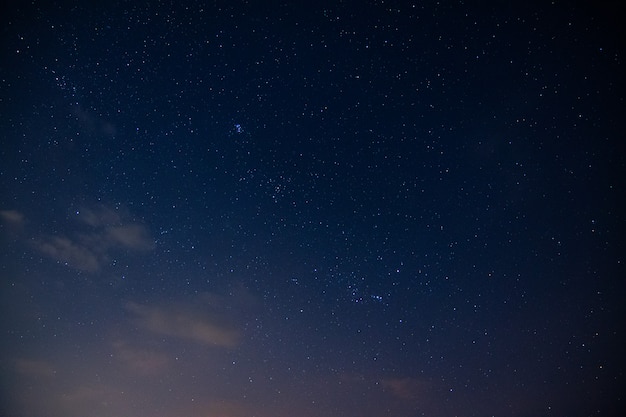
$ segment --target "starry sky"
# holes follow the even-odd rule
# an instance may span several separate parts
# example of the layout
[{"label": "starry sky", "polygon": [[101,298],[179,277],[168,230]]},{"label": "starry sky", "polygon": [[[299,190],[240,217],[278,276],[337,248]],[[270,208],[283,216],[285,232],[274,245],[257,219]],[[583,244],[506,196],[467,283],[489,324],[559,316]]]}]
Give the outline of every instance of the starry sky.
[{"label": "starry sky", "polygon": [[625,250],[624,33],[616,2],[374,1],[167,1],[48,2],[35,0],[5,3],[0,12],[0,413],[8,417],[218,417],[617,416],[625,413],[626,359]]}]

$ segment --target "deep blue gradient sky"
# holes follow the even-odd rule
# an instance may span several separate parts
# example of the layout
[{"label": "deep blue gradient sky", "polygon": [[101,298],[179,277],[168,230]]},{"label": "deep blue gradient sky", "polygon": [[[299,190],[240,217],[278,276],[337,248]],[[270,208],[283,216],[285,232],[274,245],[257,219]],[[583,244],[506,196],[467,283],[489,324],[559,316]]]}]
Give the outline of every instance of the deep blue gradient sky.
[{"label": "deep blue gradient sky", "polygon": [[114,2],[16,2],[2,9],[0,44],[0,415],[15,417],[211,417],[619,416],[626,411],[625,321],[624,98],[624,35],[616,5],[573,5],[569,2],[506,3],[341,1],[329,2]]}]

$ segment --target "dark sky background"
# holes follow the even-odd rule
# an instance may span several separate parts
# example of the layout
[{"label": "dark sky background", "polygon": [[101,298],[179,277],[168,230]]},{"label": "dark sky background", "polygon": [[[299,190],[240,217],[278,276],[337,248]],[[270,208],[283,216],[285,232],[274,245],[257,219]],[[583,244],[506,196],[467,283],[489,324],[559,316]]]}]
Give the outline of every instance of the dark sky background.
[{"label": "dark sky background", "polygon": [[625,416],[626,352],[624,77],[623,19],[615,3],[577,2],[347,1],[322,2],[142,1],[14,2],[2,7],[0,46],[0,415],[10,417],[220,417]]}]

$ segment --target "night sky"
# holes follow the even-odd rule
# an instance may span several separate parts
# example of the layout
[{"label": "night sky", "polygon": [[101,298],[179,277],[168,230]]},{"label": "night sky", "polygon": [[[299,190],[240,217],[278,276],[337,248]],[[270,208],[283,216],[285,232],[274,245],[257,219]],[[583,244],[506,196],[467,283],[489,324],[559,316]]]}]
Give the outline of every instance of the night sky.
[{"label": "night sky", "polygon": [[250,417],[625,416],[626,344],[625,191],[626,165],[623,19],[615,3],[577,2],[351,1],[318,2],[228,1],[113,1],[75,2],[12,1],[0,11],[0,415],[10,417]]}]

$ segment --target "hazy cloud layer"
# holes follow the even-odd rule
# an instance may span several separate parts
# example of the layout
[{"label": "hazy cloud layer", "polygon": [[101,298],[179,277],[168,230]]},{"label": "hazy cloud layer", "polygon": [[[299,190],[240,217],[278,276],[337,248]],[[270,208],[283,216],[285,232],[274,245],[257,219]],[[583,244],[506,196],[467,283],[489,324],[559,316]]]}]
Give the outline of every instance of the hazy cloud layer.
[{"label": "hazy cloud layer", "polygon": [[146,302],[128,301],[120,308],[126,312],[116,320],[108,320],[104,317],[97,337],[92,337],[94,330],[81,327],[74,328],[73,338],[83,339],[84,343],[76,344],[69,339],[45,347],[37,354],[4,358],[12,369],[11,390],[13,394],[9,410],[19,410],[25,415],[46,415],[50,417],[122,415],[161,417],[171,417],[183,415],[216,417],[221,416],[242,417],[252,415],[267,417],[278,414],[258,409],[258,404],[240,400],[239,396],[230,393],[233,389],[248,388],[227,384],[232,379],[246,381],[247,375],[257,371],[258,364],[250,364],[251,368],[233,366],[233,355],[237,355],[237,348],[245,348],[241,320],[248,320],[252,309],[258,308],[257,298],[244,289],[235,289],[228,295],[205,293]]},{"label": "hazy cloud layer", "polygon": [[[242,323],[263,314],[257,298],[241,287],[227,296],[209,293],[145,302],[127,301],[121,320],[108,323],[108,330],[91,343],[79,346],[68,342],[40,353],[47,359],[23,356],[13,360],[15,373],[15,398],[12,404],[13,409],[26,410],[29,415],[46,415],[53,417],[92,415],[126,415],[160,417],[190,416],[199,417],[291,416],[316,417],[323,415],[353,415],[356,409],[362,417],[379,417],[385,415],[409,416],[408,410],[436,414],[441,397],[428,380],[408,376],[399,378],[388,377],[375,373],[355,373],[321,369],[310,375],[289,367],[289,362],[277,357],[269,361],[253,359],[265,356],[257,343],[246,343]],[[298,338],[294,337],[285,341],[294,344]]]}]

